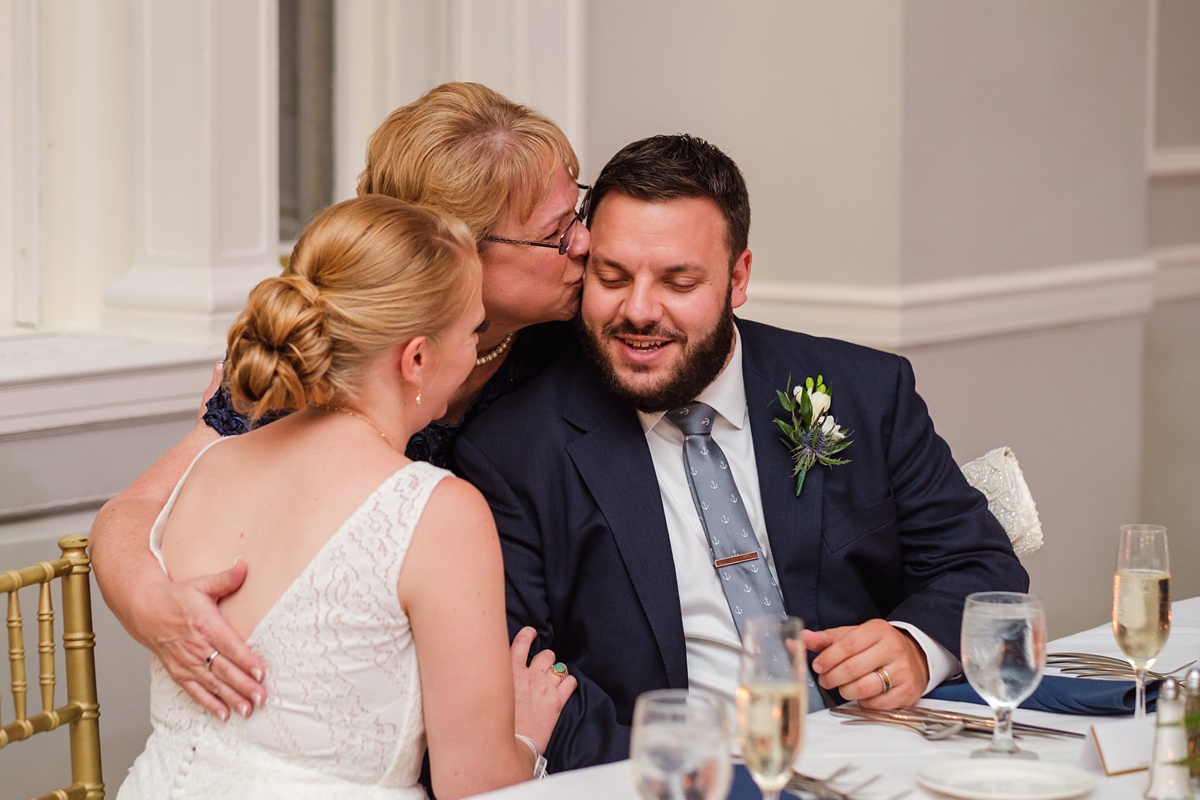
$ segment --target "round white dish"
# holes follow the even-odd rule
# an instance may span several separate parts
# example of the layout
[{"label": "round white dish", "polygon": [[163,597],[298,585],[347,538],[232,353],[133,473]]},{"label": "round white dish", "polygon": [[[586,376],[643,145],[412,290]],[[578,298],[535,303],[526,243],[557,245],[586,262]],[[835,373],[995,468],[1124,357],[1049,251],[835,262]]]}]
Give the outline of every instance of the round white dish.
[{"label": "round white dish", "polygon": [[1014,759],[970,759],[939,763],[920,770],[917,776],[918,783],[928,790],[964,800],[1065,800],[1083,795],[1093,788],[1093,777],[1086,772],[1066,765]]}]

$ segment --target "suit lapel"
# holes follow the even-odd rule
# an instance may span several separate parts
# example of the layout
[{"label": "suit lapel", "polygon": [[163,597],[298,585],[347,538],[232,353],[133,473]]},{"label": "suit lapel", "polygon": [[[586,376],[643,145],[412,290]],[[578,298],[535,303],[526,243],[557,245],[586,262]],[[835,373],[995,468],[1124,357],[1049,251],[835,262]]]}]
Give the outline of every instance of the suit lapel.
[{"label": "suit lapel", "polygon": [[563,419],[583,431],[581,436],[567,444],[567,450],[586,487],[606,521],[659,647],[670,687],[687,687],[687,665],[679,597],[672,553],[656,476],[644,433],[633,410],[604,391],[588,369],[580,369],[572,388]]},{"label": "suit lapel", "polygon": [[[817,604],[821,540],[824,469],[816,466],[808,472],[800,498],[795,495],[794,463],[774,419],[785,414],[775,395],[776,390],[784,389],[790,370],[793,383],[804,380],[804,375],[796,374],[794,360],[790,366],[781,359],[772,359],[779,364],[769,364],[769,351],[742,327],[743,370],[749,417],[768,539],[788,612],[801,617],[809,628],[819,629],[821,625],[817,613]],[[794,352],[789,357],[800,360]]]}]

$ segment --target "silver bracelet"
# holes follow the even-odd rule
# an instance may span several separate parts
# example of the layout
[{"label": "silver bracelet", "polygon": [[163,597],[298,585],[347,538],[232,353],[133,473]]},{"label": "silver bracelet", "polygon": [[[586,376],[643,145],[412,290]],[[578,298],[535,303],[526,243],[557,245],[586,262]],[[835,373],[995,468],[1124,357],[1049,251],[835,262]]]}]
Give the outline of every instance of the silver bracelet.
[{"label": "silver bracelet", "polygon": [[514,734],[515,738],[528,746],[535,756],[535,760],[533,776],[534,779],[543,779],[547,777],[547,759],[540,753],[536,744],[532,739],[521,734]]}]

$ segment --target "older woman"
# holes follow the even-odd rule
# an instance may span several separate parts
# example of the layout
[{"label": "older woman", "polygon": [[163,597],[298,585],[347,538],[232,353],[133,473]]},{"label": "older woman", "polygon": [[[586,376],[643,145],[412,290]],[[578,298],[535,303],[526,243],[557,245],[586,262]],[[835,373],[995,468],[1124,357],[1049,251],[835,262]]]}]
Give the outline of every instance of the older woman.
[{"label": "older woman", "polygon": [[[590,240],[579,211],[578,160],[561,130],[551,121],[479,84],[449,83],[433,89],[418,100],[393,112],[369,139],[366,167],[359,179],[358,194],[382,194],[435,207],[464,221],[475,237],[484,266],[483,294],[487,318],[475,367],[456,394],[446,415],[410,439],[408,456],[451,468],[453,435],[501,395],[525,381],[574,338],[568,326],[557,324],[574,318],[578,311],[583,258]],[[248,424],[231,407],[223,390],[210,401],[206,421],[222,434],[245,432]]]},{"label": "older woman", "polygon": [[[392,113],[371,138],[359,194],[379,193],[437,208],[464,221],[476,241],[483,268],[482,298],[486,316],[473,369],[449,401],[444,415],[410,437],[406,451],[410,458],[452,465],[452,437],[497,397],[521,384],[573,339],[567,321],[576,316],[589,233],[580,220],[577,158],[561,130],[550,120],[478,84],[444,84]],[[220,435],[247,430],[246,421],[235,415],[222,391],[197,426],[132,485],[101,508],[90,532],[96,576],[108,604],[134,638],[150,649],[173,680],[212,713],[226,719],[232,710],[247,717],[265,698],[263,663],[221,616],[215,603],[241,586],[247,571],[241,560],[225,571],[176,582],[165,577],[148,546],[150,528],[195,454]]]}]

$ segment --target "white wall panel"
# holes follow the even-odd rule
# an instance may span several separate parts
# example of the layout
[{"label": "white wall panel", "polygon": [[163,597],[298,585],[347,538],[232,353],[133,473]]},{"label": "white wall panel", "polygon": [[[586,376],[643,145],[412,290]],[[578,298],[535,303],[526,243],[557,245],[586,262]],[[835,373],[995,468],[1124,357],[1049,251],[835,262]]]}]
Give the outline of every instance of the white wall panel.
[{"label": "white wall panel", "polygon": [[17,134],[18,120],[23,117],[17,104],[18,80],[18,64],[21,58],[16,34],[18,4],[10,3],[0,9],[0,52],[11,54],[8,58],[0,59],[0,149],[0,331],[14,323],[16,263],[18,255],[17,232],[17,209],[23,200],[18,182]]},{"label": "white wall panel", "polygon": [[367,141],[370,135],[393,109],[415,98],[438,81],[445,34],[436,8],[427,0],[338,0],[335,10],[335,42],[334,109],[335,165],[334,188],[335,200],[346,199],[354,195],[358,176],[363,168]]},{"label": "white wall panel", "polygon": [[192,2],[134,0],[135,157],[134,245],[133,264],[126,274],[108,287],[106,325],[118,330],[202,342],[220,342],[251,287],[265,276],[278,272],[277,23],[275,0]]},{"label": "white wall panel", "polygon": [[421,93],[447,80],[481,82],[518,102],[526,103],[558,122],[579,152],[583,136],[583,89],[584,16],[582,0],[409,0],[394,3],[378,0],[340,0],[335,16],[337,28],[335,110],[335,195],[340,199],[352,196],[370,134],[397,107],[416,99]]}]

